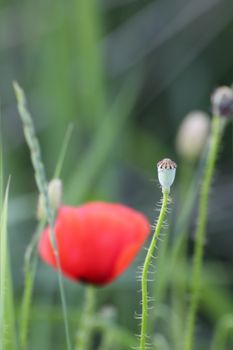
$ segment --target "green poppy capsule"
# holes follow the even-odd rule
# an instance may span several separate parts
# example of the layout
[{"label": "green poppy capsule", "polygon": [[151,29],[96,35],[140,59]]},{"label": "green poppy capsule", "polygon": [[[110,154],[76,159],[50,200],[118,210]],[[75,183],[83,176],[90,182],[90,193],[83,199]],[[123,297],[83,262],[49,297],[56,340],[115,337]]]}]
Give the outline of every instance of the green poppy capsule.
[{"label": "green poppy capsule", "polygon": [[170,190],[170,188],[173,183],[175,178],[176,170],[177,166],[175,162],[170,159],[166,158],[157,163],[158,173],[158,178],[161,186],[163,190]]}]

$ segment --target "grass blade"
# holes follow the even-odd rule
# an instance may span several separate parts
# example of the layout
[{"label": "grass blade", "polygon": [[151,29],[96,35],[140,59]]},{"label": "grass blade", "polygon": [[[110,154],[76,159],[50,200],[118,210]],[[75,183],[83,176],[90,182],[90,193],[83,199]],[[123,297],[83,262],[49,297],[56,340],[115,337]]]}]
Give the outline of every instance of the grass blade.
[{"label": "grass blade", "polygon": [[62,169],[65,157],[67,150],[68,145],[70,140],[73,129],[73,124],[70,124],[67,129],[62,146],[58,159],[54,173],[54,178],[60,177],[60,176]]},{"label": "grass blade", "polygon": [[[0,350],[12,350],[16,348],[14,322],[14,314],[13,297],[10,272],[8,251],[7,244],[7,224],[8,208],[8,204],[9,182],[8,182],[3,203],[2,204],[0,220]],[[1,177],[1,186],[2,184],[2,175]]]}]

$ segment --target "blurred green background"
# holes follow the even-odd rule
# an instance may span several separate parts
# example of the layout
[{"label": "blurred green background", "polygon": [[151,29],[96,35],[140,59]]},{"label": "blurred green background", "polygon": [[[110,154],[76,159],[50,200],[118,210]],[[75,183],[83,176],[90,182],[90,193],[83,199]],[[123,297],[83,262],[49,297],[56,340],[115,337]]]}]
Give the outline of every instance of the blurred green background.
[{"label": "blurred green background", "polygon": [[[169,156],[188,172],[184,182],[188,186],[195,175],[195,167],[180,160],[174,146],[177,130],[184,116],[191,110],[202,109],[210,113],[210,94],[217,85],[231,85],[233,78],[233,0],[159,0],[155,1],[121,0],[39,0],[2,0],[0,6],[0,91],[4,152],[5,176],[11,175],[9,232],[16,305],[18,311],[23,285],[23,261],[25,249],[34,231],[37,194],[29,153],[25,143],[12,86],[12,80],[17,80],[24,87],[40,141],[48,178],[52,177],[67,128],[72,122],[73,130],[61,176],[64,184],[64,203],[77,205],[88,200],[99,199],[109,201],[119,201],[143,211],[154,222],[154,209],[161,196],[156,177],[156,161]],[[232,125],[228,126],[224,137],[211,197],[206,248],[206,280],[210,282],[204,290],[197,332],[200,349],[206,349],[214,327],[224,314],[233,312],[232,284],[233,224],[233,158]],[[52,345],[59,349],[64,349],[63,332],[58,330],[63,327],[56,276],[50,268],[40,263],[36,284],[31,327],[31,349],[49,349]],[[118,281],[108,287],[98,290],[98,310],[107,305],[115,307],[115,322],[134,335],[138,330],[138,323],[133,313],[140,310],[140,286],[136,279],[136,267],[141,264],[145,250],[132,266]],[[75,331],[83,297],[83,287],[66,281],[66,291],[72,326]],[[172,192],[174,213],[170,218],[172,224],[186,200],[178,193],[182,187],[181,175],[178,170],[178,178]],[[189,253],[191,258],[196,216],[196,208],[194,200],[187,232]],[[158,321],[157,330],[166,336],[168,319]],[[176,268],[173,279],[185,280],[185,272]],[[161,303],[169,306],[169,285]],[[172,242],[177,232],[177,225],[172,226],[170,236]],[[193,192],[198,191],[198,183]]]}]

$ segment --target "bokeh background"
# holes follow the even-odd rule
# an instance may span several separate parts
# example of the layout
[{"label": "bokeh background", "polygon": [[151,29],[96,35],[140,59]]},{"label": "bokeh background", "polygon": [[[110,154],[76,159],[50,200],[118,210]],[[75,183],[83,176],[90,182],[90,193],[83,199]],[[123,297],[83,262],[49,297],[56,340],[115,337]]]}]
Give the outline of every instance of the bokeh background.
[{"label": "bokeh background", "polygon": [[[48,178],[52,177],[67,128],[72,122],[73,130],[61,176],[64,184],[64,203],[77,205],[89,200],[119,201],[143,211],[153,221],[156,214],[155,207],[161,196],[156,177],[156,161],[168,156],[176,161],[184,176],[178,175],[172,194],[174,211],[169,220],[173,225],[187,199],[182,195],[196,176],[196,164],[186,164],[176,152],[175,143],[176,133],[183,118],[191,110],[202,109],[210,114],[210,95],[217,85],[231,85],[233,78],[233,0],[143,0],[40,0],[2,0],[0,6],[0,91],[5,172],[5,176],[11,175],[9,230],[11,258],[16,302],[15,309],[19,309],[23,285],[23,262],[25,249],[34,231],[37,194],[29,153],[25,143],[11,82],[16,79],[23,87],[27,96],[41,145]],[[197,329],[199,349],[207,349],[215,324],[224,314],[233,312],[232,284],[233,224],[233,159],[232,124],[227,127],[221,148],[211,198],[205,259],[206,267],[205,276],[211,280],[209,286],[204,289]],[[37,275],[31,324],[31,349],[51,349],[52,344],[58,349],[64,349],[63,328],[56,276],[52,270],[41,263]],[[136,268],[143,262],[144,250],[134,264],[120,279],[110,286],[97,291],[99,312],[108,313],[123,329],[133,334],[138,331],[138,323],[133,313],[140,310],[140,286],[136,279]],[[83,299],[83,287],[66,281],[65,285],[72,327],[75,331]],[[194,199],[187,231],[189,257],[191,258],[197,209]],[[167,322],[166,318],[158,324],[159,331],[166,336]],[[169,302],[169,287],[163,299],[165,307]],[[179,231],[171,229],[170,236],[172,241]],[[182,273],[175,269],[174,275],[178,280]],[[197,180],[193,193],[199,189]]]}]

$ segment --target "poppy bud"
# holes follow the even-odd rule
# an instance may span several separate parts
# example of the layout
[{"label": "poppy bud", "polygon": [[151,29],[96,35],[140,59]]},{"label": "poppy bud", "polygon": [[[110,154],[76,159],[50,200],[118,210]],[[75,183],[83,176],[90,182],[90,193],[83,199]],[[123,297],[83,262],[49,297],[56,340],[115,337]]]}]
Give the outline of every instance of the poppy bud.
[{"label": "poppy bud", "polygon": [[183,120],[179,128],[176,138],[176,149],[178,154],[184,158],[188,160],[195,160],[201,153],[208,137],[209,130],[210,126],[210,120],[207,114],[201,111],[194,111],[187,114],[187,115]]},{"label": "poppy bud", "polygon": [[167,158],[165,158],[157,163],[158,175],[159,180],[160,184],[161,185],[163,190],[170,190],[170,188],[174,181],[177,167],[176,163],[171,160]]},{"label": "poppy bud", "polygon": [[[130,264],[140,249],[148,235],[150,230],[149,222],[144,215],[137,211],[120,204],[113,204],[101,202],[91,202],[78,207],[61,206],[58,211],[54,227],[55,236],[59,255],[61,270],[65,276],[74,280],[99,285],[103,285],[109,283],[119,276]],[[44,261],[55,268],[57,267],[56,260],[49,236],[49,227],[42,232],[39,244],[39,254]]]},{"label": "poppy bud", "polygon": [[227,117],[232,117],[233,115],[233,92],[232,88],[225,86],[221,87],[220,87],[215,90],[211,97],[212,107],[213,114],[218,116]]},{"label": "poppy bud", "polygon": [[[48,195],[50,203],[51,208],[56,212],[60,206],[61,205],[62,195],[62,182],[59,178],[54,178],[49,182],[48,187]],[[46,218],[46,212],[43,197],[40,193],[38,201],[37,213],[37,217],[39,221]]]}]

